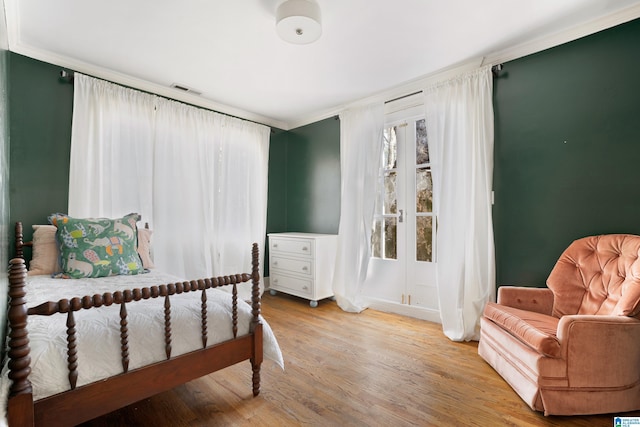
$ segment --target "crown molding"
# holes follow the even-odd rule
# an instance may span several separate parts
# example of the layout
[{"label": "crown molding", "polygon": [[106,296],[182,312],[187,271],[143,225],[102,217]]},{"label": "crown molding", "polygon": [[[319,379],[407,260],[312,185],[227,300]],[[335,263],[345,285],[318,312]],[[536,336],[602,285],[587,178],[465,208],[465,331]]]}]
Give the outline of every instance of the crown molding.
[{"label": "crown molding", "polygon": [[292,129],[303,126],[334,116],[347,109],[379,102],[384,102],[420,91],[431,85],[479,67],[485,65],[494,65],[513,60],[557,46],[616,26],[640,17],[640,3],[619,11],[556,33],[489,54],[481,58],[478,58],[422,76],[416,79],[380,92],[371,96],[338,106],[313,115],[301,117],[289,123]]},{"label": "crown molding", "polygon": [[439,70],[365,97],[344,103],[324,110],[287,121],[283,121],[260,115],[175,89],[84,62],[32,48],[21,43],[19,39],[19,21],[17,17],[18,0],[1,0],[4,4],[4,13],[7,25],[7,44],[10,51],[72,70],[190,104],[283,130],[290,130],[332,117],[347,109],[379,102],[384,102],[418,92],[431,85],[484,65],[493,65],[513,60],[551,48],[613,27],[640,17],[640,3],[616,12],[553,34],[488,54],[480,58],[476,58]]},{"label": "crown molding", "polygon": [[8,37],[7,19],[6,15],[5,0],[0,0],[0,49],[5,50],[9,50]]},{"label": "crown molding", "polygon": [[517,59],[585,37],[633,20],[640,17],[640,3],[633,6],[629,7],[599,18],[544,37],[533,40],[492,53],[486,56],[483,65],[489,64],[493,65]]},{"label": "crown molding", "polygon": [[323,111],[316,114],[302,117],[289,123],[291,129],[303,126],[338,115],[343,111],[348,109],[360,107],[377,103],[386,103],[392,100],[423,91],[426,88],[436,83],[478,68],[482,65],[483,58],[477,58],[471,60],[459,63],[454,65],[420,77],[360,99],[337,106]]},{"label": "crown molding", "polygon": [[5,21],[5,27],[7,30],[6,39],[7,45],[7,49],[11,51],[11,48],[15,43],[17,39],[17,35],[19,32],[19,24],[17,18],[17,0],[2,0],[3,13],[3,17]]},{"label": "crown molding", "polygon": [[224,114],[276,128],[289,130],[288,123],[211,100],[194,94],[186,93],[180,90],[155,83],[64,56],[58,55],[23,44],[20,39],[18,12],[18,0],[0,0],[5,3],[3,9],[7,25],[7,42],[9,51],[88,75],[106,80],[125,86],[144,91]]},{"label": "crown molding", "polygon": [[20,54],[74,71],[125,86],[154,94],[227,115],[254,122],[279,129],[288,129],[287,123],[207,99],[200,96],[135,77],[81,61],[24,46],[19,44],[9,48],[12,52]]}]

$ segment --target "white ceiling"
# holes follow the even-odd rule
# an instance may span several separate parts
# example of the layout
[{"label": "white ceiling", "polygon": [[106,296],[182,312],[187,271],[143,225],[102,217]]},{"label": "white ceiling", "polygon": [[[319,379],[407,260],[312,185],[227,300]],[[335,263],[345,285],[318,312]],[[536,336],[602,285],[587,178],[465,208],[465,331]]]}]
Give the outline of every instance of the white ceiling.
[{"label": "white ceiling", "polygon": [[[334,115],[343,108],[366,98],[402,95],[453,68],[497,63],[540,50],[640,16],[640,0],[317,0],[322,14],[323,34],[317,42],[307,45],[288,44],[277,37],[275,29],[275,11],[281,0],[5,0],[9,50],[88,74],[281,128],[288,129]],[[169,88],[175,82],[203,93],[198,96]]]}]

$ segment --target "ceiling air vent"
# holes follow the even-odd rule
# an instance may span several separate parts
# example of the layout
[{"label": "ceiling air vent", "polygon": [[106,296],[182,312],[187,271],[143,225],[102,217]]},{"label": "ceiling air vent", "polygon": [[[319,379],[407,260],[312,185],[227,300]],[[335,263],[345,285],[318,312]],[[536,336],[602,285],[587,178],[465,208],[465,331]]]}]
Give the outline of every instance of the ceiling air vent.
[{"label": "ceiling air vent", "polygon": [[188,93],[196,95],[201,95],[202,93],[194,89],[188,87],[184,85],[176,83],[175,83],[171,85],[171,87],[182,91]]}]

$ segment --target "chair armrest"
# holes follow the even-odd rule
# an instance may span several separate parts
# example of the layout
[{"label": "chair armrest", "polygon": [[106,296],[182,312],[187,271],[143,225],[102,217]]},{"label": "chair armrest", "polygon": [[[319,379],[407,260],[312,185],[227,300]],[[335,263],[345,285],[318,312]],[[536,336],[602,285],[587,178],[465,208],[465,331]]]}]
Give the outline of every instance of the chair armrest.
[{"label": "chair armrest", "polygon": [[561,353],[567,364],[567,376],[570,387],[622,387],[640,382],[640,366],[638,362],[640,358],[640,320],[632,317],[603,315],[568,315],[562,317],[558,324],[557,337],[561,344]]},{"label": "chair armrest", "polygon": [[498,288],[497,303],[503,305],[519,309],[536,312],[547,315],[552,315],[553,304],[554,296],[551,290],[547,288],[524,287],[510,286],[502,286]]}]

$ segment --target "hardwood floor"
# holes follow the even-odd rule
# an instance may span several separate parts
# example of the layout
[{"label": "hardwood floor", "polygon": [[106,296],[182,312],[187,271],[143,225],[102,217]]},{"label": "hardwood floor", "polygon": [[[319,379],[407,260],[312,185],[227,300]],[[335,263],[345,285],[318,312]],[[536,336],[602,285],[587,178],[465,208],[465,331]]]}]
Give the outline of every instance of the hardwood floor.
[{"label": "hardwood floor", "polygon": [[[439,325],[411,318],[369,310],[359,314],[344,313],[331,301],[323,301],[313,310],[306,301],[280,294],[275,297],[265,294],[263,301],[263,314],[276,334],[285,357],[285,371],[268,360],[263,364],[261,394],[253,399],[251,391],[251,369],[247,361],[83,424],[87,427],[118,426],[300,426],[590,426],[613,426],[613,415],[574,417],[546,417],[530,409],[488,364],[477,355],[477,343],[453,343],[443,335]],[[640,412],[619,415],[640,416]]]}]

